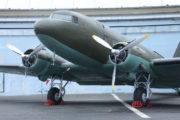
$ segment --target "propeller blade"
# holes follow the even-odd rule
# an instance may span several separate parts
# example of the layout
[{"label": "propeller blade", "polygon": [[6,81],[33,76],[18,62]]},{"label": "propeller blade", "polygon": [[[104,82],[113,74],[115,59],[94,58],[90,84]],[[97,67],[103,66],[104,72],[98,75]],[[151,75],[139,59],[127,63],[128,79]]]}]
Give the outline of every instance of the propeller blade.
[{"label": "propeller blade", "polygon": [[116,75],[116,57],[115,55],[115,60],[113,72],[112,77],[112,89],[115,89],[115,85]]},{"label": "propeller blade", "polygon": [[32,53],[31,51],[31,55],[30,53],[28,57],[30,57],[38,52],[44,48],[44,45],[41,44],[37,46],[33,51]]},{"label": "propeller blade", "polygon": [[5,45],[11,50],[16,53],[20,55],[21,55],[22,58],[24,55],[24,53],[20,50],[14,46],[10,44]]},{"label": "propeller blade", "polygon": [[133,47],[137,45],[147,38],[149,35],[148,34],[144,34],[143,36],[133,41],[128,44],[122,49],[119,51],[123,51]]},{"label": "propeller blade", "polygon": [[25,77],[27,77],[27,68],[25,66]]},{"label": "propeller blade", "polygon": [[111,50],[113,49],[108,43],[101,38],[95,35],[92,35],[92,38],[98,43],[107,48]]}]

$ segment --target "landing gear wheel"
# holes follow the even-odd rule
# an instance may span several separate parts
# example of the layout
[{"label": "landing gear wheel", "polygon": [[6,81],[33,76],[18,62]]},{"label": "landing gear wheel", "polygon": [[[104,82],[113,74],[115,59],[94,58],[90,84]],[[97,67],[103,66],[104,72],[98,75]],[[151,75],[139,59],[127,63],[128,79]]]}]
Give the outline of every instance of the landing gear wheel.
[{"label": "landing gear wheel", "polygon": [[146,104],[148,100],[146,96],[147,96],[147,93],[145,88],[141,87],[137,88],[136,88],[134,92],[134,98],[133,96],[134,101],[139,101],[143,103],[144,104]]},{"label": "landing gear wheel", "polygon": [[180,92],[177,92],[177,95],[180,96]]},{"label": "landing gear wheel", "polygon": [[47,99],[53,101],[55,105],[60,104],[62,101],[62,96],[59,97],[59,89],[54,87],[52,88],[48,91]]}]

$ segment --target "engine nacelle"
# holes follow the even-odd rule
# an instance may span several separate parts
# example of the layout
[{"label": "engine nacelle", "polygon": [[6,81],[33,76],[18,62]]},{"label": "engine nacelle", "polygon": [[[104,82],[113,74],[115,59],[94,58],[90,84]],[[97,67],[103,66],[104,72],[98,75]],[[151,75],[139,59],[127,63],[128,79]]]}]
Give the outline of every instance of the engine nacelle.
[{"label": "engine nacelle", "polygon": [[28,57],[25,56],[28,55],[32,52],[33,52],[33,49],[29,49],[23,53],[26,55],[22,58],[22,62],[25,67],[29,70],[33,71],[33,73],[35,73],[37,75],[41,75],[46,73],[50,64],[51,64],[51,61],[48,61],[44,59],[40,58],[39,59],[38,53],[28,58]]},{"label": "engine nacelle", "polygon": [[51,62],[49,61],[44,60],[39,58],[37,58],[34,63],[34,64],[31,65],[28,69],[32,71],[38,75],[43,75],[47,72],[49,67],[51,64]]},{"label": "engine nacelle", "polygon": [[58,56],[55,56],[55,54],[47,52],[48,51],[42,50],[40,51],[34,55],[33,55],[28,58],[28,56],[32,51],[33,53],[33,49],[28,49],[27,52],[26,50],[24,54],[26,55],[22,58],[22,62],[25,67],[30,70],[34,73],[39,76],[45,76],[47,71],[48,71],[50,65],[54,64],[56,65],[60,65],[65,62],[66,62],[65,60]]},{"label": "engine nacelle", "polygon": [[[118,64],[118,67],[124,72],[137,72],[137,70],[142,69],[139,67],[143,64],[145,68],[144,69],[148,68],[149,65],[147,61],[139,56],[138,55],[137,53],[141,52],[139,50],[135,48],[131,48],[131,50],[129,50],[121,51],[119,55],[116,58],[116,64]],[[125,47],[128,43],[122,42],[116,44],[112,47],[115,49],[121,49]],[[115,56],[111,54],[110,55],[110,59],[114,64],[115,62]]]},{"label": "engine nacelle", "polygon": [[[128,50],[127,50],[120,52],[120,53],[116,58],[116,64],[118,64],[125,61],[128,55]],[[119,49],[119,50],[123,48],[124,48],[127,43],[123,42],[119,43],[118,43],[113,46],[113,49]],[[110,57],[111,61],[115,63],[115,56],[112,54],[110,54]]]}]

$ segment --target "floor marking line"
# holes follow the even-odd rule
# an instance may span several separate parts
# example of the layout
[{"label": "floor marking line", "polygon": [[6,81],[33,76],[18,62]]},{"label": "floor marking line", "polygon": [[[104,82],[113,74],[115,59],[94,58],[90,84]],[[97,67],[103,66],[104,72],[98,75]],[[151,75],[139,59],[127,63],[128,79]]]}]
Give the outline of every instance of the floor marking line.
[{"label": "floor marking line", "polygon": [[122,104],[127,108],[142,118],[151,118],[151,117],[143,113],[137,109],[133,107],[126,103],[116,95],[117,94],[112,93],[112,96],[118,101]]}]

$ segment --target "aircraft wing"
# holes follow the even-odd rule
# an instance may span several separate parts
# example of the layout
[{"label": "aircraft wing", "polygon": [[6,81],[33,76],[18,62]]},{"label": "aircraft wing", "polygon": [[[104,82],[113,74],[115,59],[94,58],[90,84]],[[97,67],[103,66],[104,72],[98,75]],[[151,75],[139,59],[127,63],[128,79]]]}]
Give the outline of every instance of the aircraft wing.
[{"label": "aircraft wing", "polygon": [[151,66],[153,70],[154,72],[155,70],[155,73],[162,76],[176,78],[180,77],[180,57],[175,57],[177,58],[166,58],[156,59],[152,60],[152,64]]},{"label": "aircraft wing", "polygon": [[[63,71],[67,69],[67,68],[71,68],[71,70],[65,74],[63,78],[66,80],[74,81],[78,83],[78,84],[85,85],[89,85],[104,84],[108,84],[109,86],[110,82],[109,79],[107,79],[101,76],[95,72],[85,68],[72,64],[65,64],[61,66],[56,66],[50,67],[47,73],[49,77],[50,76],[55,75],[55,74],[61,76]],[[25,74],[29,76],[38,76],[38,73],[36,73],[31,70],[29,70],[25,71],[25,67],[20,65],[0,65],[0,72],[8,73],[13,74],[25,75]]]},{"label": "aircraft wing", "polygon": [[16,74],[25,75],[25,74],[34,76],[34,74],[30,71],[25,71],[25,67],[20,65],[0,65],[0,72],[8,73],[12,74]]}]

